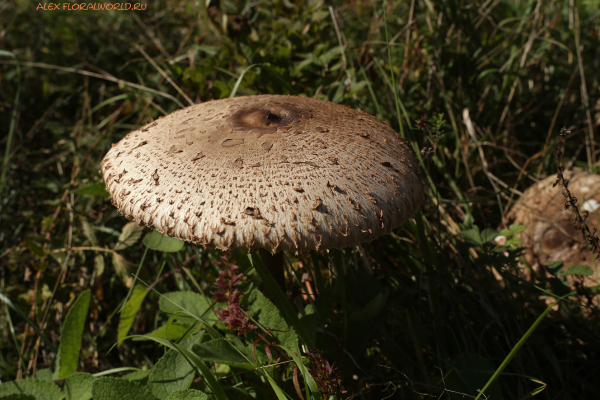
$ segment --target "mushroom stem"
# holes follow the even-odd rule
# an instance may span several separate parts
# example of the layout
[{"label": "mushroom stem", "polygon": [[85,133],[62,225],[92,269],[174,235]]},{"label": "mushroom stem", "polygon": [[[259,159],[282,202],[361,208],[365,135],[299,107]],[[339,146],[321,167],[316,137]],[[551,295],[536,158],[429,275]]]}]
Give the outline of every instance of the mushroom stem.
[{"label": "mushroom stem", "polygon": [[285,292],[284,260],[283,252],[279,252],[273,255],[265,249],[259,249],[259,254],[262,260],[269,272],[273,277],[277,283],[282,289]]}]

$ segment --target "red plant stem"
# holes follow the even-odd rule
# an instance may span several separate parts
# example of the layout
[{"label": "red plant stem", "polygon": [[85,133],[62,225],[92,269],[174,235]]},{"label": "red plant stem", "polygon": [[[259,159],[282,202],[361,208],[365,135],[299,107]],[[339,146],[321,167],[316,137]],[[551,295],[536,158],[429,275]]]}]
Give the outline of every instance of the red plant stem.
[{"label": "red plant stem", "polygon": [[156,285],[164,279],[176,272],[180,272],[181,270],[181,268],[177,268],[173,270],[166,273],[158,279],[147,288],[147,291],[149,291]]}]

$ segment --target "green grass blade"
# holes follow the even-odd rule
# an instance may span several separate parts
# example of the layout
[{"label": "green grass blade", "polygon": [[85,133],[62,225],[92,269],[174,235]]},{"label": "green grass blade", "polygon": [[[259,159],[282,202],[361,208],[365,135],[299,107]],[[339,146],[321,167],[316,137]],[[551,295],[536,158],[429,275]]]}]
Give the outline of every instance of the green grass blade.
[{"label": "green grass blade", "polygon": [[402,138],[406,139],[406,137],[403,126],[400,111],[400,104],[398,95],[395,83],[395,79],[393,69],[393,65],[391,55],[391,48],[389,44],[389,37],[387,23],[387,19],[385,13],[387,6],[387,0],[383,0],[383,9],[384,13],[383,17],[385,33],[385,39],[387,47],[388,60],[390,68],[391,80],[391,84],[393,92],[400,131]]},{"label": "green grass blade", "polygon": [[271,295],[275,303],[279,308],[285,317],[295,330],[298,335],[308,347],[315,347],[310,335],[300,321],[296,312],[283,291],[269,272],[257,252],[247,254],[250,262],[257,272]]},{"label": "green grass blade", "polygon": [[261,64],[252,64],[243,70],[236,82],[229,97],[230,98],[236,97],[235,96],[243,78],[246,72],[247,72],[252,68],[259,65],[263,65]]},{"label": "green grass blade", "polygon": [[8,308],[7,304],[5,302],[4,306],[5,312],[7,317],[9,328],[15,347],[17,350],[20,359],[22,363],[22,365],[26,365],[26,361],[20,349],[16,335],[16,334]]},{"label": "green grass blade", "polygon": [[42,332],[38,326],[31,320],[7,297],[0,293],[0,298],[4,303],[15,311],[23,320],[29,324],[29,325],[44,342],[48,346],[50,350],[56,353],[58,350],[46,336]]},{"label": "green grass blade", "polygon": [[133,367],[118,367],[120,368],[115,368],[97,373],[91,376],[98,377],[104,376],[108,375],[121,372],[128,371],[142,371],[142,369]]},{"label": "green grass blade", "polygon": [[372,98],[377,112],[377,117],[381,120],[383,120],[383,114],[382,114],[380,106],[371,84],[362,65],[362,64],[359,63],[360,69]]},{"label": "green grass blade", "polygon": [[131,296],[124,305],[122,311],[118,327],[118,343],[120,345],[128,334],[133,324],[139,310],[148,292],[148,290],[143,285],[137,284],[134,288]]},{"label": "green grass blade", "polygon": [[65,322],[61,330],[60,343],[56,364],[55,379],[64,379],[73,373],[77,371],[79,357],[85,322],[91,298],[91,292],[89,289],[81,293],[69,310],[65,318]]},{"label": "green grass blade", "polygon": [[198,372],[206,381],[215,396],[219,400],[227,400],[227,397],[217,379],[211,372],[202,359],[201,359],[192,352],[185,349],[165,339],[144,335],[141,336],[159,343],[167,347],[175,350],[181,353],[188,361],[191,365],[197,368]]},{"label": "green grass blade", "polygon": [[146,247],[137,269],[136,273],[134,274],[134,278],[130,288],[124,302],[123,301],[123,305],[119,311],[119,313],[122,313],[124,309],[128,302],[128,301],[131,296],[135,286],[136,286],[136,281],[148,251],[148,247]]},{"label": "green grass blade", "polygon": [[17,117],[18,108],[20,99],[21,85],[21,67],[18,58],[11,52],[3,50],[0,50],[0,56],[7,56],[12,58],[15,60],[17,69],[17,91],[16,91],[11,119],[5,151],[2,169],[2,173],[0,176],[0,206],[1,208],[3,191],[6,175],[8,171],[8,166],[10,153]]},{"label": "green grass blade", "polygon": [[570,293],[562,297],[557,300],[549,306],[546,309],[536,320],[534,323],[514,347],[483,388],[475,398],[475,400],[478,400],[488,387],[493,383],[506,367],[528,339],[538,327],[544,319],[548,313],[552,310],[553,306],[563,299],[567,297],[573,293]]}]

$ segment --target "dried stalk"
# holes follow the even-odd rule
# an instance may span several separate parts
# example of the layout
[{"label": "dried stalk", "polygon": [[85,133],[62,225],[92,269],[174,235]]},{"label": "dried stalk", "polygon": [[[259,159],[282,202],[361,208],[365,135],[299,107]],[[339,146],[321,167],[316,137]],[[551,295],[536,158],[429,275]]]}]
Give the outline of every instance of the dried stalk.
[{"label": "dried stalk", "polygon": [[589,227],[585,222],[588,216],[589,212],[583,209],[583,217],[580,212],[577,198],[571,194],[568,188],[569,181],[564,178],[563,173],[564,168],[561,163],[561,158],[563,154],[562,150],[564,142],[564,136],[572,132],[563,127],[560,132],[555,153],[558,164],[558,171],[556,181],[553,185],[554,188],[559,183],[564,189],[562,193],[565,200],[564,204],[565,210],[571,208],[574,214],[573,225],[575,228],[581,232],[584,242],[588,243],[591,248],[592,253],[596,255],[596,259],[600,261],[600,239],[596,234],[597,228],[592,232]]}]

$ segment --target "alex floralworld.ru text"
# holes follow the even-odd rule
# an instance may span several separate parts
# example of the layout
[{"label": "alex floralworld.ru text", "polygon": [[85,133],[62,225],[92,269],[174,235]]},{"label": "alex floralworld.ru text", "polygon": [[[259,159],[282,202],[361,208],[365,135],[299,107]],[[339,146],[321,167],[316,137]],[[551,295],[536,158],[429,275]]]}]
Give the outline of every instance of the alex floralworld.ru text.
[{"label": "alex floralworld.ru text", "polygon": [[96,11],[113,10],[123,11],[130,10],[146,10],[147,4],[137,3],[132,4],[130,3],[62,3],[38,3],[36,10],[50,11],[61,10],[80,11],[92,10]]}]

